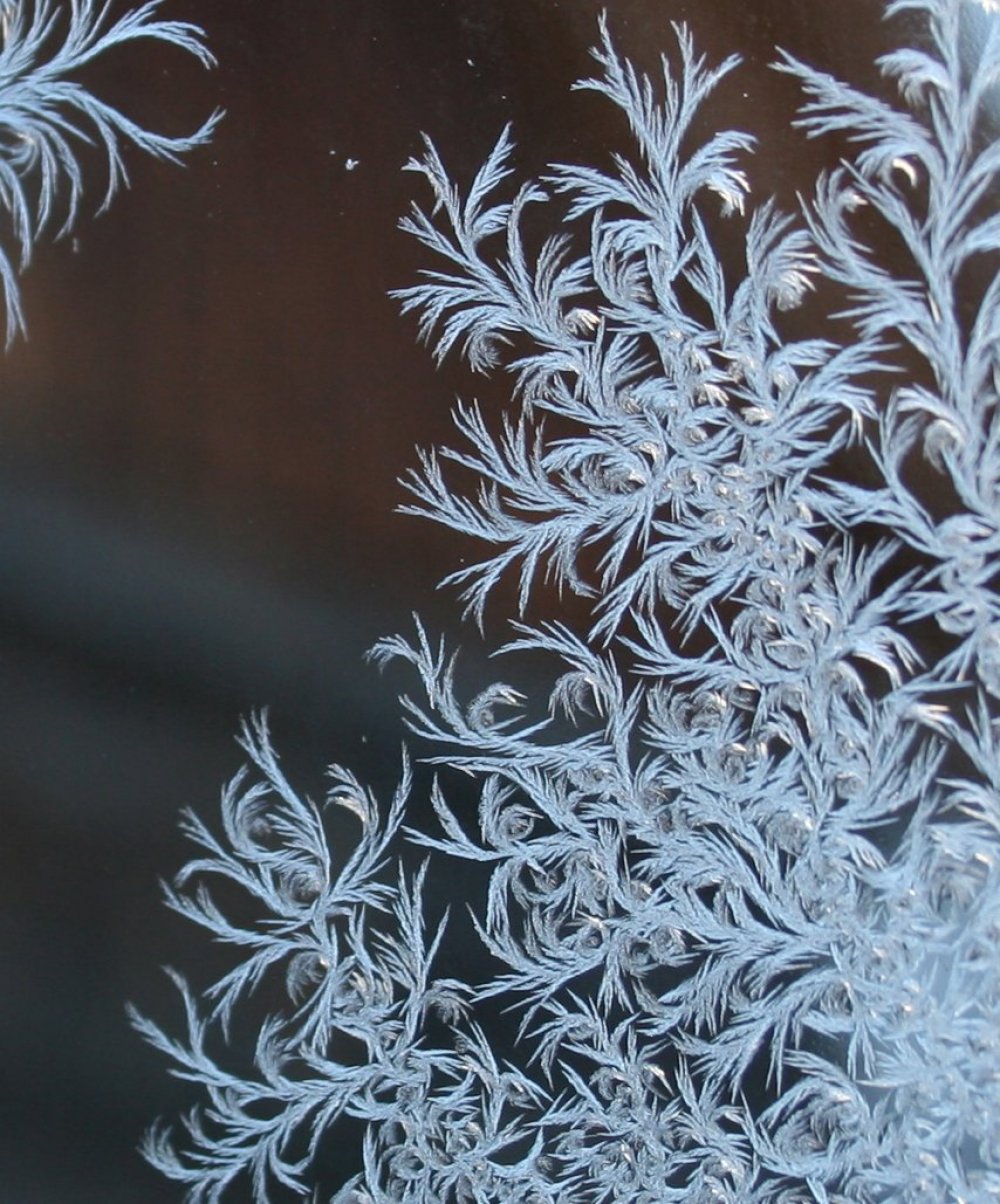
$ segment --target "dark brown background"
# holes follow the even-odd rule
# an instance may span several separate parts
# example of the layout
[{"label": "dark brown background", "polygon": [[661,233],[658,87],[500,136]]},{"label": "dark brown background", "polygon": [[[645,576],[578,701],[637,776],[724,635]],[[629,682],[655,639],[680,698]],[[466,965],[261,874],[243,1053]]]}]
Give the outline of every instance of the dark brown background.
[{"label": "dark brown background", "polygon": [[[73,238],[39,250],[23,290],[31,335],[0,362],[0,937],[0,1204],[177,1202],[182,1191],[152,1175],[134,1151],[146,1122],[190,1099],[126,1027],[122,1003],[129,997],[164,1021],[178,1014],[160,963],[196,966],[202,941],[162,908],[156,879],[175,871],[185,853],[175,825],[184,804],[211,814],[221,784],[241,763],[233,738],[240,717],[267,703],[288,769],[318,795],[326,761],[342,760],[385,788],[395,777],[401,731],[393,691],[361,658],[378,635],[407,628],[412,608],[466,641],[453,601],[433,588],[466,549],[425,523],[392,515],[414,446],[447,439],[450,400],[492,391],[453,367],[438,372],[386,291],[412,282],[424,257],[395,227],[423,181],[399,170],[429,131],[458,179],[466,183],[506,121],[513,119],[523,173],[560,158],[604,162],[604,148],[625,148],[623,122],[596,97],[568,91],[588,71],[601,0],[169,0],[164,14],[202,23],[221,66],[207,75],[180,55],[140,46],[119,52],[94,73],[95,88],[156,129],[187,132],[218,105],[228,112],[212,147],[192,155],[184,170],[129,157],[133,188],[93,220],[104,181],[92,159],[91,207]],[[824,5],[791,0],[611,0],[608,14],[619,47],[649,68],[672,41],[669,20],[686,20],[712,60],[738,49],[747,61],[705,116],[758,133],[763,151],[750,165],[755,194],[791,196],[838,148],[805,144],[789,128],[795,85],[765,69],[777,42],[816,64],[874,87],[872,60],[885,41],[876,0]]]}]

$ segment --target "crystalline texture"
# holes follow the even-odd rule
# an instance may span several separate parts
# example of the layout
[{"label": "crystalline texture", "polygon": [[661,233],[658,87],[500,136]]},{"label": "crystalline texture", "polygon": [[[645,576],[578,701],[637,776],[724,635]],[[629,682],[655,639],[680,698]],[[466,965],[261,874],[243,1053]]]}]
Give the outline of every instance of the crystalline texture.
[{"label": "crystalline texture", "polygon": [[[918,13],[924,36],[879,64],[898,96],[877,99],[783,54],[776,67],[802,84],[804,135],[847,134],[855,158],[820,179],[797,219],[749,201],[746,134],[726,130],[692,146],[693,117],[736,61],[708,67],[681,25],[659,81],[640,77],[601,28],[592,88],[625,112],[636,147],[606,169],[555,165],[547,179],[510,190],[512,135],[506,130],[463,197],[432,144],[408,166],[431,185],[433,212],[415,206],[402,225],[436,260],[400,298],[439,358],[457,352],[477,371],[511,373],[513,401],[499,418],[472,404],[455,411],[459,448],[426,453],[407,481],[415,512],[483,544],[483,558],[451,575],[471,615],[480,617],[502,577],[517,577],[521,614],[505,652],[552,664],[548,717],[507,681],[459,698],[453,656],[424,632],[381,640],[373,655],[411,663],[422,693],[401,701],[418,744],[442,770],[430,793],[438,829],[404,832],[429,860],[394,881],[379,870],[404,818],[408,779],[387,814],[342,770],[331,796],[360,818],[362,841],[333,878],[321,814],[286,784],[261,726],[244,737],[258,784],[240,779],[225,797],[223,840],[193,817],[188,828],[203,850],[170,892],[169,903],[243,955],[201,1004],[187,988],[188,1039],[178,1042],[144,1019],[139,1028],[210,1096],[179,1147],[157,1129],[145,1152],[196,1201],[219,1201],[242,1175],[262,1202],[273,1184],[301,1185],[324,1132],[343,1114],[367,1122],[362,1169],[334,1198],[367,1202],[972,1201],[1000,1196],[1000,959],[997,551],[1000,546],[998,384],[1000,220],[991,208],[1000,156],[983,112],[1000,74],[1000,25],[991,6],[960,0],[892,0],[885,14]],[[481,864],[485,888],[472,919],[498,970],[477,981],[434,980],[432,959],[448,928],[424,932],[420,887],[450,857]],[[255,1076],[231,1075],[206,1051],[204,1035],[276,970],[287,974],[290,1006],[261,1032]],[[526,618],[544,580],[588,600],[590,629]],[[782,314],[829,293],[841,310],[816,338],[788,338]],[[229,921],[204,885],[222,874],[261,905],[258,922]],[[743,277],[724,271],[712,237],[720,221],[739,223],[746,239]],[[521,1020],[513,1061],[496,1056],[490,1022],[500,1004]],[[447,773],[457,768],[478,782],[478,809],[448,800]],[[552,234],[532,252],[521,232],[526,209],[550,213]],[[338,1032],[362,1041],[368,1060],[344,1065],[330,1051]],[[905,271],[882,262],[870,232],[878,228],[905,252]],[[993,271],[976,297],[964,268],[985,257]],[[980,34],[970,55],[963,33],[973,16]],[[844,480],[845,452],[867,472]]]}]

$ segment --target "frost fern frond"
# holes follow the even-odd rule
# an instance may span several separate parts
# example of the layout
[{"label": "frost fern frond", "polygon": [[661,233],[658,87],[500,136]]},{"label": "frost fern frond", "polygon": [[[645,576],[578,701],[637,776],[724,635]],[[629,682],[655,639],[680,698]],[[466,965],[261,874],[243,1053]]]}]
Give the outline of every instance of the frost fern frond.
[{"label": "frost fern frond", "polygon": [[184,154],[208,142],[222,114],[216,111],[190,136],[166,136],[146,129],[94,94],[77,77],[90,63],[117,47],[146,39],[172,45],[194,56],[206,68],[215,64],[198,28],[185,22],[156,19],[161,0],[152,0],[113,19],[110,4],[84,0],[61,4],[53,0],[16,0],[3,6],[0,52],[0,202],[8,211],[18,255],[0,250],[0,270],[5,296],[8,344],[24,327],[17,277],[29,263],[36,240],[51,223],[60,202],[65,210],[57,236],[75,227],[84,190],[80,148],[96,144],[104,150],[109,178],[101,210],[107,207],[128,177],[122,148],[129,144],[156,158],[178,162]]},{"label": "frost fern frond", "polygon": [[[398,295],[440,357],[457,350],[477,372],[502,366],[512,378],[509,409],[458,406],[459,447],[423,453],[406,509],[487,546],[482,558],[451,575],[477,619],[507,573],[518,575],[518,614],[500,678],[465,688],[456,653],[416,621],[414,636],[381,639],[371,655],[415,670],[420,692],[402,696],[403,717],[432,767],[428,831],[391,813],[361,838],[357,878],[336,874],[321,812],[293,794],[257,735],[246,746],[260,781],[232,788],[224,841],[189,820],[204,851],[174,889],[173,905],[244,953],[241,967],[206,994],[218,1017],[285,966],[288,1012],[264,1027],[255,1078],[233,1081],[203,1053],[206,1022],[191,998],[186,1044],[145,1025],[142,1032],[210,1095],[218,1128],[192,1121],[186,1161],[155,1135],[148,1154],[200,1197],[247,1173],[257,1192],[300,1177],[293,1127],[317,1134],[344,1113],[366,1122],[362,1167],[334,1196],[335,1204],[507,1204],[901,1202],[990,1199],[1000,1193],[996,1052],[1000,916],[1000,616],[996,588],[1000,527],[997,217],[990,209],[1000,157],[983,110],[996,69],[995,14],[966,0],[894,0],[886,13],[918,12],[925,38],[881,60],[892,98],[867,95],[785,55],[778,66],[804,86],[801,127],[850,156],[821,178],[799,221],[765,200],[751,209],[739,157],[752,141],[737,131],[697,140],[694,114],[735,63],[708,68],[683,28],[656,84],[618,55],[602,22],[594,89],[624,111],[636,152],[512,187],[513,140],[506,130],[463,199],[431,143],[415,168],[431,181],[436,211],[413,210],[403,227],[444,264]],[[221,879],[263,902],[270,924],[237,928],[195,880]],[[426,923],[421,890],[443,858],[465,863],[452,909],[436,927]],[[378,870],[398,829],[427,861],[391,882]],[[314,899],[285,902],[276,874],[331,866]],[[463,981],[433,978],[431,959],[453,947],[464,970],[473,936],[483,958]],[[368,825],[375,803],[341,770],[339,803]],[[994,22],[971,59],[961,42],[971,12]],[[343,1034],[365,1047],[367,1062],[345,1067],[333,1045]],[[717,192],[742,253],[719,251]],[[538,591],[547,581],[581,596],[582,612]],[[555,213],[557,229],[534,242],[524,231]],[[795,329],[819,313],[822,337],[790,336]],[[243,835],[274,813],[273,841]],[[203,1159],[211,1187],[192,1177]]]}]

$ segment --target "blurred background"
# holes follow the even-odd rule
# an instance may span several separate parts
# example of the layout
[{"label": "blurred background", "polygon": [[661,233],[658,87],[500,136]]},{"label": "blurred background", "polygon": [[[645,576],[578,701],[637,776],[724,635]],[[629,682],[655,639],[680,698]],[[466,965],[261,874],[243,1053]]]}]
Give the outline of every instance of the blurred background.
[{"label": "blurred background", "polygon": [[[756,132],[763,151],[749,166],[757,198],[776,192],[786,205],[837,148],[804,144],[791,129],[795,85],[765,69],[777,45],[869,87],[883,39],[876,0],[817,6],[788,0],[348,0],[168,0],[161,15],[202,24],[220,67],[206,74],[183,55],[151,45],[121,48],[94,67],[91,86],[147,127],[189,133],[217,106],[227,111],[213,144],[179,168],[128,157],[132,188],[94,218],[106,181],[94,156],[86,212],[73,236],[40,248],[23,285],[29,335],[0,360],[0,1154],[0,1204],[179,1202],[183,1192],[151,1173],[135,1151],[146,1124],[192,1100],[126,1026],[126,999],[177,1031],[178,1005],[160,965],[181,964],[194,978],[205,941],[162,907],[158,878],[171,876],[188,853],[176,823],[184,805],[213,817],[220,788],[243,761],[234,739],[241,718],[266,705],[287,774],[315,798],[322,797],[324,765],[341,761],[386,795],[396,780],[402,731],[395,695],[401,683],[381,677],[362,657],[379,635],[409,630],[412,609],[454,642],[477,646],[480,638],[437,582],[471,550],[426,523],[393,514],[415,447],[448,441],[453,398],[503,399],[505,382],[471,378],[453,363],[438,369],[387,291],[412,283],[426,256],[396,228],[412,199],[428,202],[423,179],[400,170],[431,133],[455,179],[467,183],[507,121],[514,122],[519,177],[559,159],[605,163],[608,150],[627,147],[623,120],[598,98],[569,88],[588,72],[599,12],[606,6],[618,48],[649,70],[672,41],[669,21],[686,19],[710,60],[738,50],[746,61],[702,117]],[[487,643],[503,633],[504,598],[487,621]]]}]

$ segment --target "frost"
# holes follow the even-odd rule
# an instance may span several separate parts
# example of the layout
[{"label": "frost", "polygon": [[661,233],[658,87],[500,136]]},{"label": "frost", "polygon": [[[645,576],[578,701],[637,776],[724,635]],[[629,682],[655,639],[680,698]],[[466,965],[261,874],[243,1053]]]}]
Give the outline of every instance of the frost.
[{"label": "frost", "polygon": [[[1000,1196],[1000,888],[999,602],[1000,494],[998,218],[992,208],[1000,155],[982,106],[1000,71],[1000,26],[991,18],[972,60],[961,47],[966,0],[891,0],[886,14],[919,13],[925,36],[880,61],[892,93],[874,98],[783,54],[776,67],[800,81],[804,135],[846,137],[855,157],[821,178],[797,218],[749,198],[750,137],[730,130],[696,141],[698,107],[738,64],[706,65],[683,26],[656,82],[620,58],[602,25],[592,88],[624,111],[636,146],[605,169],[556,164],[545,179],[512,188],[514,138],[505,130],[464,196],[432,143],[408,166],[431,185],[433,211],[415,206],[402,225],[436,260],[400,297],[439,359],[458,352],[476,372],[511,374],[513,402],[499,417],[472,403],[455,410],[459,447],[427,452],[409,478],[409,510],[483,544],[482,559],[450,576],[471,615],[481,619],[498,583],[514,575],[521,612],[504,649],[513,679],[525,655],[552,666],[547,700],[502,679],[463,697],[453,654],[423,629],[379,642],[374,658],[408,662],[420,687],[401,706],[438,776],[429,788],[436,829],[404,829],[409,770],[384,819],[365,788],[338,769],[330,797],[362,825],[355,851],[332,857],[322,813],[285,782],[261,724],[244,735],[256,778],[240,778],[223,797],[224,839],[188,818],[202,851],[168,892],[169,904],[239,952],[236,967],[199,998],[182,983],[189,1035],[178,1042],[145,1019],[138,1026],[209,1098],[179,1143],[154,1129],[145,1153],[197,1201],[219,1201],[243,1177],[260,1202],[280,1183],[303,1195],[321,1138],[341,1115],[366,1122],[361,1167],[334,1202],[845,1202],[984,1200]],[[450,857],[477,864],[485,887],[471,918],[496,971],[466,982],[434,978],[433,960],[450,927],[424,928],[422,886]],[[288,1001],[262,1028],[252,1074],[232,1073],[206,1051],[206,1039],[277,974]],[[589,623],[532,618],[546,583],[581,596]],[[229,920],[208,887],[221,877],[254,903],[255,920]],[[497,1005],[519,1021],[511,1061],[493,1051]],[[411,871],[384,868],[399,833],[428,857]],[[721,222],[743,238],[742,275],[716,250]],[[462,774],[476,782],[476,806],[449,784]],[[337,1058],[345,1034],[364,1048],[352,1062]],[[789,334],[798,331],[818,314],[823,338]]]},{"label": "frost", "polygon": [[14,255],[0,247],[0,278],[4,291],[8,344],[24,327],[17,275],[28,265],[38,236],[58,222],[57,237],[74,229],[83,195],[83,168],[78,153],[89,144],[101,147],[107,159],[108,181],[102,208],[107,207],[127,178],[122,146],[129,143],[156,158],[178,161],[183,154],[208,141],[221,114],[215,113],[191,136],[171,137],[147,130],[89,91],[78,78],[92,62],[114,48],[144,39],[170,44],[190,53],[206,67],[215,65],[198,28],[188,23],[155,19],[161,0],[151,0],[113,19],[109,5],[80,0],[61,5],[49,0],[4,0],[0,5],[0,203],[7,212],[18,252]]}]

